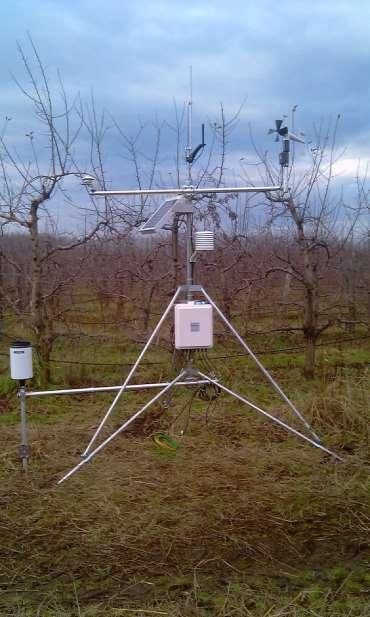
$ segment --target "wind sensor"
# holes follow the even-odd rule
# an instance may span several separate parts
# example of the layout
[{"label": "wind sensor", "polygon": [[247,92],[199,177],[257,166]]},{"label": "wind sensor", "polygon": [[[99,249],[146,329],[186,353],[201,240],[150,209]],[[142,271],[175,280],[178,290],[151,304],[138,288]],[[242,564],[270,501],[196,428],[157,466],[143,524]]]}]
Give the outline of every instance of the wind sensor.
[{"label": "wind sensor", "polygon": [[205,126],[206,125],[202,124],[202,139],[201,143],[196,146],[196,148],[192,150],[189,148],[190,151],[188,151],[185,157],[186,162],[190,164],[192,164],[198,158],[205,147],[206,145],[204,139],[205,141]]},{"label": "wind sensor", "polygon": [[279,162],[282,168],[289,167],[290,141],[292,141],[304,144],[305,143],[304,139],[300,136],[298,136],[292,132],[290,132],[287,126],[283,126],[283,120],[275,120],[275,129],[269,129],[268,134],[276,133],[275,142],[279,142],[281,137],[283,147],[281,152],[279,155]]}]

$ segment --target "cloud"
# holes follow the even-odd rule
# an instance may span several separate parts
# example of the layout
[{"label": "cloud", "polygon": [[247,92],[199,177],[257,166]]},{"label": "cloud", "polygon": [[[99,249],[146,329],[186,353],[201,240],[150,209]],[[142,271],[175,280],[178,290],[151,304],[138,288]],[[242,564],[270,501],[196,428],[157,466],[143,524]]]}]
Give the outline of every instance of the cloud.
[{"label": "cloud", "polygon": [[356,158],[345,157],[334,163],[333,168],[333,173],[335,177],[355,179],[357,175],[363,174],[369,164],[370,160],[369,158],[360,160]]},{"label": "cloud", "polygon": [[[370,4],[366,1],[322,0],[316,3],[299,0],[282,0],[278,3],[268,0],[256,2],[241,0],[222,1],[190,0],[185,4],[179,0],[142,0],[134,4],[117,0],[63,0],[1,0],[0,17],[5,25],[0,43],[1,54],[0,81],[2,88],[0,115],[13,115],[19,124],[19,138],[30,123],[29,107],[13,85],[9,70],[28,83],[14,42],[19,39],[30,57],[26,31],[30,32],[39,50],[48,74],[54,81],[57,68],[61,71],[66,89],[71,95],[80,92],[87,99],[93,89],[98,109],[108,108],[127,134],[136,132],[138,116],[150,123],[155,114],[173,123],[173,101],[174,97],[180,108],[189,95],[189,65],[193,66],[194,112],[194,141],[201,122],[212,122],[219,114],[221,100],[228,118],[232,116],[246,96],[247,101],[240,115],[240,122],[230,139],[229,152],[233,153],[228,166],[236,167],[241,156],[254,157],[250,145],[248,123],[252,124],[255,137],[262,147],[274,151],[274,144],[266,133],[274,120],[288,113],[298,102],[297,127],[311,138],[314,134],[313,125],[342,113],[338,141],[339,145],[348,145],[350,152],[338,167],[341,177],[350,177],[358,156],[367,158],[368,122],[368,102],[370,98],[370,82],[367,78],[370,56]],[[108,135],[109,155],[113,175],[123,174],[122,151],[119,139]],[[171,167],[176,146],[173,134],[169,131],[163,135],[163,169]],[[153,131],[148,129],[141,143],[141,150],[149,152],[153,146]]]}]

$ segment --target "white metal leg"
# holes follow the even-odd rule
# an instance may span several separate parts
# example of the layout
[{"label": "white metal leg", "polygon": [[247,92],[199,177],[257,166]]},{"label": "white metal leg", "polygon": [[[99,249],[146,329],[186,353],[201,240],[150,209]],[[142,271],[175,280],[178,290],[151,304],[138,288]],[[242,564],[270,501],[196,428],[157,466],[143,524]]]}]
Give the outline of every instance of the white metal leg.
[{"label": "white metal leg", "polygon": [[242,346],[252,358],[259,368],[283,399],[289,406],[294,413],[301,421],[311,433],[317,443],[320,443],[320,439],[311,426],[290,400],[258,358],[232,325],[212,299],[202,287],[202,293],[237,339]]},{"label": "white metal leg", "polygon": [[148,340],[131,369],[125,380],[113,401],[103,418],[84,452],[82,456],[86,457],[97,437],[101,431],[121,396],[139,364],[163,323],[176,300],[180,292],[180,288],[179,286],[173,297]]},{"label": "white metal leg", "polygon": [[271,420],[284,428],[295,435],[303,439],[312,445],[321,450],[332,456],[336,459],[343,462],[343,459],[333,452],[295,429],[279,419],[273,416],[253,403],[249,401],[245,398],[228,388],[218,381],[215,380],[200,371],[198,371],[201,377],[208,380],[216,385],[221,389],[250,407],[257,411]]},{"label": "white metal leg", "polygon": [[[97,392],[108,392],[119,391],[122,386],[110,386],[96,387],[78,388],[53,390],[26,392],[25,395],[26,398],[54,395],[83,394],[89,394]],[[150,389],[162,388],[169,384],[169,382],[159,382],[155,383],[134,384],[126,386],[125,390],[130,391],[134,391]],[[174,384],[177,386],[187,386],[200,385],[208,383],[206,380],[187,380]]]},{"label": "white metal leg", "polygon": [[[320,444],[319,438],[315,433],[310,425],[296,408],[267,370],[207,293],[203,287],[187,285],[178,288],[147,342],[129,372],[122,386],[116,387],[78,389],[82,391],[87,392],[110,390],[118,390],[118,393],[104,416],[83,454],[83,460],[66,474],[58,483],[62,483],[77,471],[115,438],[119,434],[129,426],[137,417],[143,413],[164,394],[174,386],[199,384],[200,383],[211,383],[261,414],[291,433],[330,455],[340,461],[344,460],[333,452]],[[173,306],[180,292],[185,291],[187,287],[195,287],[191,290],[203,294],[242,346],[251,357],[279,394],[314,437],[314,440],[264,410],[237,393],[223,385],[217,380],[205,374],[193,367],[191,374],[185,369],[171,382],[161,383],[128,385],[131,378],[135,372],[147,350]],[[122,394],[127,389],[136,389],[153,388],[166,386],[98,446],[92,450],[92,446],[102,429]],[[72,393],[72,389],[57,391],[33,393],[35,396],[39,395]]]},{"label": "white metal leg", "polygon": [[123,431],[139,416],[177,383],[185,375],[185,371],[181,371],[181,373],[141,408],[97,447],[93,450],[77,465],[62,478],[58,482],[59,485],[70,477],[107,445],[118,435]]}]

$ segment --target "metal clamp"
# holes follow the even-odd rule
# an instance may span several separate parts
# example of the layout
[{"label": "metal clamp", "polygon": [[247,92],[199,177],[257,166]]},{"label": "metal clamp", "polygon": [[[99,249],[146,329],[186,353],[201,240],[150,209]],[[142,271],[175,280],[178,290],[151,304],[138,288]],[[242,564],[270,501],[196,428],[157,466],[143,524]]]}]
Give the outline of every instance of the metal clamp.
[{"label": "metal clamp", "polygon": [[180,291],[183,292],[201,292],[202,290],[202,286],[200,285],[196,285],[186,284],[180,286]]},{"label": "metal clamp", "polygon": [[30,448],[29,446],[25,444],[21,444],[19,447],[19,455],[21,459],[28,459],[30,455]]}]

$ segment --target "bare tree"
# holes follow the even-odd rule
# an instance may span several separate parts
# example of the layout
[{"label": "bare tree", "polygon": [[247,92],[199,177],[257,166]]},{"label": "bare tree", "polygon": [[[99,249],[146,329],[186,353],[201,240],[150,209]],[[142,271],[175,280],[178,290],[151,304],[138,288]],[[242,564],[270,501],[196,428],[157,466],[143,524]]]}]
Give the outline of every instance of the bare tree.
[{"label": "bare tree", "polygon": [[[58,293],[64,285],[56,279],[54,286],[48,286],[57,254],[62,254],[90,241],[106,223],[106,212],[100,212],[97,205],[88,197],[89,204],[82,209],[78,208],[66,188],[66,179],[72,176],[82,176],[75,157],[75,151],[84,123],[81,103],[78,98],[70,102],[61,79],[58,74],[58,88],[54,88],[33,42],[30,37],[30,58],[19,44],[18,50],[22,59],[27,86],[16,80],[17,85],[30,105],[33,115],[32,126],[25,135],[25,140],[15,145],[11,129],[14,121],[7,115],[6,124],[0,139],[0,221],[26,233],[29,237],[31,266],[30,277],[30,323],[41,366],[41,378],[44,382],[49,376],[48,362],[52,339],[48,311]],[[64,235],[62,243],[55,241],[57,226],[58,211],[62,206],[65,229],[73,225],[74,231]],[[81,232],[76,231],[76,214],[80,220]],[[50,232],[54,234],[54,242],[50,242]]]},{"label": "bare tree", "polygon": [[[304,164],[301,158],[299,167],[293,150],[290,166],[286,171],[286,180],[284,188],[275,194],[266,194],[268,209],[266,226],[275,240],[272,244],[271,263],[266,268],[266,277],[278,272],[293,280],[302,292],[301,313],[301,322],[290,330],[302,330],[306,346],[304,372],[307,377],[314,376],[316,345],[320,335],[338,320],[338,310],[333,313],[332,308],[338,309],[337,303],[332,307],[328,303],[323,301],[322,288],[326,273],[350,237],[358,217],[358,211],[352,211],[351,217],[343,224],[346,207],[340,196],[340,190],[333,191],[335,176],[335,165],[341,155],[336,146],[339,119],[339,115],[333,126],[320,126],[315,131],[315,147],[308,148],[307,155],[309,162]],[[262,180],[278,184],[281,180],[281,170],[271,162],[267,153],[262,153],[254,143],[255,150],[262,164],[259,168]],[[294,124],[294,109],[292,123]]]}]

